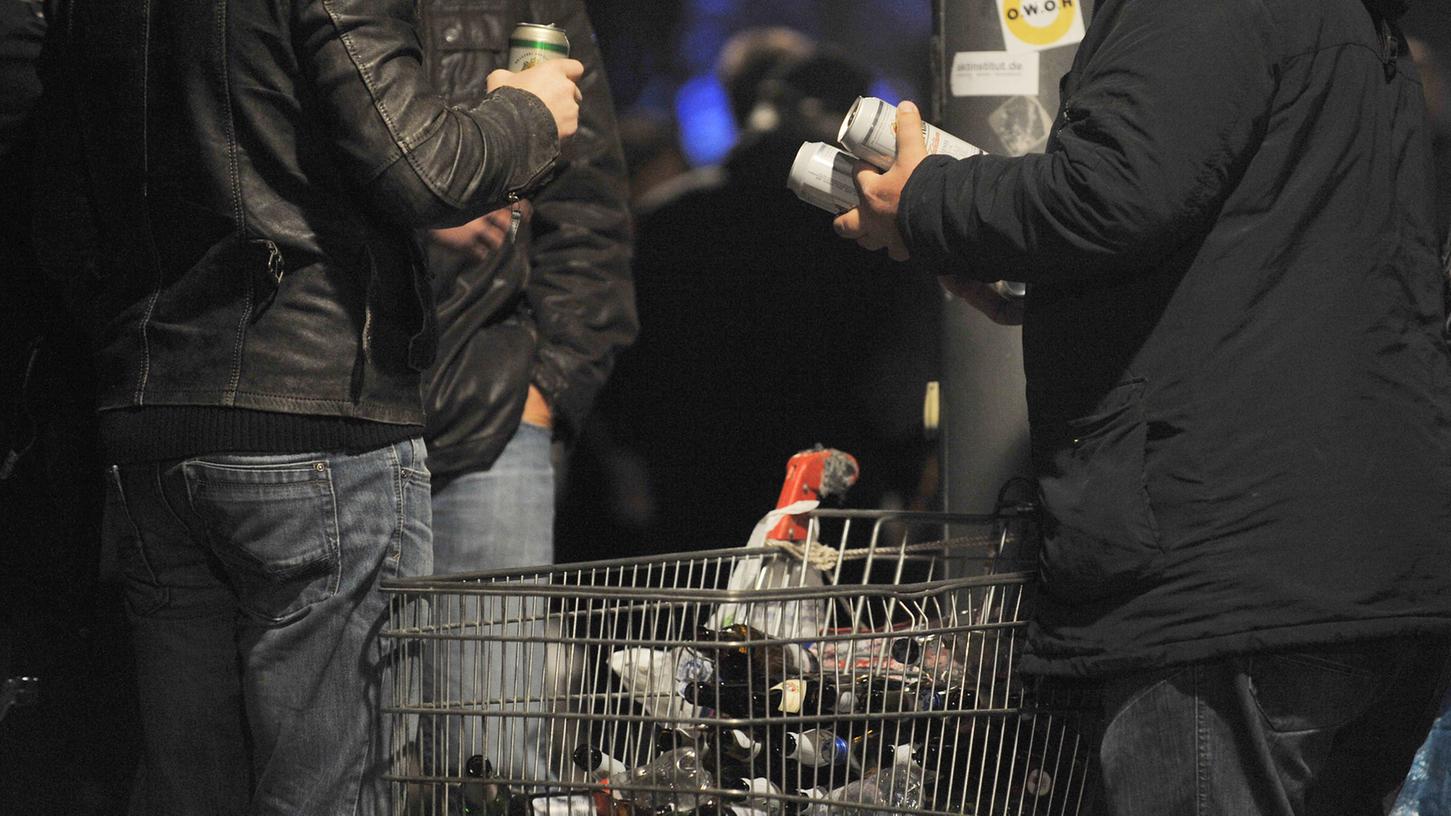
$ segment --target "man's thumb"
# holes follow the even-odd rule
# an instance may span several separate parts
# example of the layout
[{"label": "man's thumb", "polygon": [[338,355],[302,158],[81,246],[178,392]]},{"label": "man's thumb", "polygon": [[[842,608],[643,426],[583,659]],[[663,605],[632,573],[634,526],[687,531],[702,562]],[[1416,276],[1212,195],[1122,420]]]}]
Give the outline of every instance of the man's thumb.
[{"label": "man's thumb", "polygon": [[897,161],[908,161],[914,163],[925,157],[927,152],[923,135],[921,115],[915,104],[909,101],[904,101],[897,106],[896,132],[897,138]]}]

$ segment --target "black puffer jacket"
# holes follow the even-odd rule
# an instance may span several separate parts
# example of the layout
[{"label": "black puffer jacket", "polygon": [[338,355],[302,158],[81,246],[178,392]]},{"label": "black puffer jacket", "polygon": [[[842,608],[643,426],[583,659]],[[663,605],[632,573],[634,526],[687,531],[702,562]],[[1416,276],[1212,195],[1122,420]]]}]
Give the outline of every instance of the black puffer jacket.
[{"label": "black puffer jacket", "polygon": [[1063,105],[1045,156],[925,160],[905,188],[899,221],[915,260],[932,268],[1032,282],[1023,333],[1034,456],[1048,515],[1043,594],[1025,669],[1092,675],[1257,650],[1451,628],[1451,366],[1440,338],[1445,284],[1438,267],[1430,156],[1420,82],[1394,31],[1357,0],[1102,0],[1062,90]]},{"label": "black puffer jacket", "polygon": [[426,435],[435,479],[490,467],[518,425],[531,381],[551,406],[556,428],[566,433],[577,431],[612,367],[615,354],[634,339],[637,327],[630,263],[630,239],[624,164],[608,86],[584,3],[577,0],[426,0],[420,8],[426,58],[434,82],[455,104],[470,106],[484,98],[487,74],[507,66],[508,34],[520,22],[550,23],[564,28],[571,44],[571,56],[584,64],[579,132],[569,141],[555,178],[529,198],[534,216],[520,228],[517,238],[480,263],[437,245],[428,248],[441,329],[439,357],[429,376]]},{"label": "black puffer jacket", "polygon": [[402,425],[421,425],[420,373],[433,360],[433,305],[412,234],[418,227],[461,223],[503,203],[549,172],[560,150],[552,117],[539,98],[506,88],[469,108],[451,107],[431,89],[421,58],[411,0],[355,0],[200,3],[184,0],[62,0],[46,48],[49,148],[40,221],[50,265],[80,290],[99,335],[102,410],[154,405],[247,408],[277,413],[348,417]]}]

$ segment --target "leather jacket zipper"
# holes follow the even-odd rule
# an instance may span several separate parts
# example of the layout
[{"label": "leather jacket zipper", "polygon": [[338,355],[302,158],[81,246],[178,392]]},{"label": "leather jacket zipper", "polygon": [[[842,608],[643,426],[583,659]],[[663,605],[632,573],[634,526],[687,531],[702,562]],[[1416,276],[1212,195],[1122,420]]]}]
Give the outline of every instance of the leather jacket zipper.
[{"label": "leather jacket zipper", "polygon": [[510,192],[508,196],[511,210],[511,218],[507,238],[508,243],[513,243],[516,239],[522,219],[522,213],[520,208],[518,192]]}]

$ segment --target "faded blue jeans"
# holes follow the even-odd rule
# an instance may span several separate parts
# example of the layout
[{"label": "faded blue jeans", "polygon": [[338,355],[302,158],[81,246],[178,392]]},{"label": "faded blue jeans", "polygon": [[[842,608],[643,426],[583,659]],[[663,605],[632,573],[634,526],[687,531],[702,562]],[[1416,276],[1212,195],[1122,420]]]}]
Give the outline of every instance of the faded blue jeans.
[{"label": "faded blue jeans", "polygon": [[1437,816],[1441,814],[1451,814],[1451,690],[1444,695],[1440,713],[1417,754],[1390,816]]},{"label": "faded blue jeans", "polygon": [[1447,654],[1445,640],[1402,638],[1292,653],[1255,654],[1132,675],[1107,682],[1104,689],[1105,720],[1099,753],[1104,785],[1105,816],[1381,816],[1385,801],[1403,778],[1434,714],[1435,689]]},{"label": "faded blue jeans", "polygon": [[130,812],[139,816],[328,815],[387,814],[387,735],[378,708],[386,693],[387,646],[379,639],[389,601],[377,586],[383,580],[431,572],[429,480],[422,441],[414,439],[361,454],[216,455],[110,468],[104,526],[117,547],[134,637],[143,730],[143,755]]},{"label": "faded blue jeans", "polygon": [[[568,661],[556,645],[546,642],[559,636],[544,620],[546,606],[539,597],[442,595],[434,600],[433,622],[458,625],[455,631],[484,640],[442,640],[425,651],[425,681],[431,698],[480,713],[426,718],[423,723],[424,755],[430,757],[431,771],[455,775],[474,753],[488,758],[496,773],[507,778],[538,780],[558,779],[563,767],[550,767],[551,759],[566,756],[557,727],[546,715],[550,705],[543,697],[559,695]],[[538,566],[552,564],[555,487],[550,430],[523,422],[489,470],[468,472],[440,484],[433,493],[435,573],[442,575]]]}]

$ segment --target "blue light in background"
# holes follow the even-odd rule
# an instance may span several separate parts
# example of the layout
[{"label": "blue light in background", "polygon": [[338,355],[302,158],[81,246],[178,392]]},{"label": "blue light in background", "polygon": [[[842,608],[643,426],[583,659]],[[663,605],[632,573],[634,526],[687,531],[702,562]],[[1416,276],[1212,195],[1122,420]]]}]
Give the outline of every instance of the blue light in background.
[{"label": "blue light in background", "polygon": [[869,89],[869,95],[883,100],[889,104],[896,105],[902,101],[902,92],[898,84],[889,79],[877,78],[873,82]]},{"label": "blue light in background", "polygon": [[681,144],[688,160],[695,166],[719,163],[725,156],[736,138],[735,128],[724,89],[712,73],[705,73],[693,77],[681,86],[675,95],[675,111],[680,133]]}]

